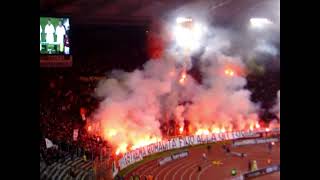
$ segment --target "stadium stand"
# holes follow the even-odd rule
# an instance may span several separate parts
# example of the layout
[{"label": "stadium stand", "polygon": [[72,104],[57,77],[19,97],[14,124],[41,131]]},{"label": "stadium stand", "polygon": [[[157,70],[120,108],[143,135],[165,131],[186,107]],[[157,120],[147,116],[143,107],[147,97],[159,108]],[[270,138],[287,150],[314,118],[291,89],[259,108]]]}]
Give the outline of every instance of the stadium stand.
[{"label": "stadium stand", "polygon": [[85,161],[81,158],[76,158],[75,160],[71,160],[70,156],[64,163],[55,162],[52,164],[47,166],[45,163],[40,163],[40,179],[46,180],[44,179],[61,180],[68,179],[69,176],[70,178],[70,169],[73,168],[75,169],[75,178],[78,179],[85,179],[89,177],[89,174],[92,174],[93,169],[92,168],[92,161]]}]

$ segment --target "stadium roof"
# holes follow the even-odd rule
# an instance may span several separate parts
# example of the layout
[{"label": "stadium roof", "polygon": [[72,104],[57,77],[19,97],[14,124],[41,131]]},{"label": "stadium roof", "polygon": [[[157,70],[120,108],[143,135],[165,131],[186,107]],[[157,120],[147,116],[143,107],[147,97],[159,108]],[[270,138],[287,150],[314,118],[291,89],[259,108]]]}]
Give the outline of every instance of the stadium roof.
[{"label": "stadium roof", "polygon": [[194,13],[206,12],[208,16],[213,17],[215,23],[240,24],[247,21],[249,17],[256,16],[269,16],[269,18],[275,18],[270,16],[270,11],[274,11],[274,4],[279,4],[280,0],[40,0],[40,11],[44,13],[62,15],[71,15],[74,23],[81,24],[145,24],[155,18],[167,16],[171,12],[178,12],[184,9],[194,9]]}]

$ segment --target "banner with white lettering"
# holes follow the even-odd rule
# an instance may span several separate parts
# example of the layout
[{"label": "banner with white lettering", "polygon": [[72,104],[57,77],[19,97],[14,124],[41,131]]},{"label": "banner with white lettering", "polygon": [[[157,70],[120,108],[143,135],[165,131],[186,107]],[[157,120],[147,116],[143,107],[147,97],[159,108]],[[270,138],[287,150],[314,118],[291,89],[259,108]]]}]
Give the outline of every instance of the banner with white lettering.
[{"label": "banner with white lettering", "polygon": [[[211,143],[216,142],[229,140],[233,140],[249,138],[253,138],[260,137],[262,132],[260,131],[238,131],[236,132],[217,133],[213,133],[206,135],[193,135],[182,137],[177,137],[159,142],[143,147],[138,148],[132,151],[125,153],[119,161],[120,170],[121,170],[128,166],[141,160],[145,157],[155,153],[163,152],[169,150],[201,144]],[[278,138],[268,140],[264,139],[260,139],[257,141],[251,139],[247,140],[249,142],[243,142],[244,144],[249,143],[256,143],[269,142],[273,141]]]},{"label": "banner with white lettering", "polygon": [[279,140],[279,138],[261,138],[257,139],[248,139],[235,141],[232,146],[234,146],[234,147],[247,145],[260,144],[274,142],[278,142]]},{"label": "banner with white lettering", "polygon": [[185,151],[177,153],[170,155],[172,156],[168,156],[163,158],[158,161],[159,165],[161,166],[165,164],[174,160],[180,159],[188,156],[189,154],[189,152],[188,151]]},{"label": "banner with white lettering", "polygon": [[246,179],[253,178],[265,175],[265,174],[269,174],[271,173],[280,171],[280,164],[278,165],[274,165],[264,168],[254,171],[248,172],[244,174],[243,173],[244,179]]}]

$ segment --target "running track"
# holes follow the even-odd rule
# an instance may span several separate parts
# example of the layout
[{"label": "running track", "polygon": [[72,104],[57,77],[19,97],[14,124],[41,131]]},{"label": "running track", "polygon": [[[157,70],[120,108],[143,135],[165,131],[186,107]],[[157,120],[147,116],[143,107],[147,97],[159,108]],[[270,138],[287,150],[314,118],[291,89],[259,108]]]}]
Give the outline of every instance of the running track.
[{"label": "running track", "polygon": [[[141,165],[127,175],[125,179],[131,179],[129,178],[132,174],[143,175],[152,175],[157,180],[213,180],[211,179],[220,180],[227,180],[232,178],[230,174],[232,168],[236,168],[239,174],[248,171],[248,160],[257,160],[258,168],[262,168],[268,166],[267,161],[268,157],[272,160],[271,164],[280,164],[280,143],[276,143],[270,155],[266,144],[252,145],[231,148],[231,151],[238,152],[242,152],[247,154],[247,157],[243,158],[225,154],[220,144],[212,145],[211,151],[209,153],[205,147],[201,148],[191,148],[189,151],[189,156],[183,159],[176,160],[168,163],[162,166],[158,166],[157,160],[154,160]],[[266,179],[271,180],[280,180],[280,172],[270,174],[254,179],[262,180]],[[213,160],[220,160],[223,164],[219,166],[211,164]],[[201,158],[203,152],[207,153],[209,161],[205,161]],[[199,173],[198,168],[199,164],[202,169]]]}]

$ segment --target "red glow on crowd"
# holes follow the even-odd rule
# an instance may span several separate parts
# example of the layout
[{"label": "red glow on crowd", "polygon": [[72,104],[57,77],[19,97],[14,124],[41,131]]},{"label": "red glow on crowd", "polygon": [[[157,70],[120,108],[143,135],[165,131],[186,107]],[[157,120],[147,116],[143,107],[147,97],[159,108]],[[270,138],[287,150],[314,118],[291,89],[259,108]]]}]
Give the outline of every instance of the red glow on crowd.
[{"label": "red glow on crowd", "polygon": [[180,79],[179,78],[179,83],[183,85],[185,83],[186,79],[186,77],[187,77],[185,72],[183,72]]},{"label": "red glow on crowd", "polygon": [[181,127],[179,129],[180,134],[182,134],[184,129],[185,128]]},{"label": "red glow on crowd", "polygon": [[[132,150],[152,144],[157,142],[162,141],[162,138],[158,136],[152,135],[146,135],[143,137],[132,137],[133,140],[129,142],[122,142],[118,144],[115,144],[115,149],[114,153],[118,156]],[[222,126],[218,126],[206,127],[198,128],[190,126],[188,127],[189,129],[190,135],[194,134],[195,135],[208,135],[211,133],[223,133],[236,131],[241,130],[246,130],[244,129],[235,129],[229,124],[227,123]],[[119,133],[125,131],[125,129],[108,129],[110,130],[105,129],[105,133],[103,137],[101,137],[108,140],[115,138],[118,134]],[[252,121],[247,127],[246,129],[252,131],[254,131],[260,129],[260,125],[256,122]],[[185,129],[181,125],[178,129],[177,135],[182,135]],[[93,130],[91,125],[87,127],[88,132]],[[271,130],[268,128],[263,129],[267,132]],[[192,129],[196,129],[193,132]],[[274,142],[272,142],[272,145],[274,145]]]}]

